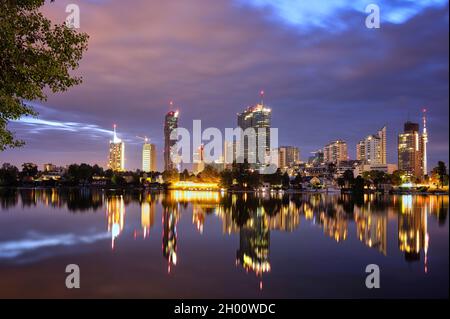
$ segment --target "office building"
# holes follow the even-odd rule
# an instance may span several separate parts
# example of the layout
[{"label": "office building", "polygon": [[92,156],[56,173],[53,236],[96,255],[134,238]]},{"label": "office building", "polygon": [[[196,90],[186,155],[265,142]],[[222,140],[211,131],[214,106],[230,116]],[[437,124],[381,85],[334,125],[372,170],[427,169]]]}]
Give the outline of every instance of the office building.
[{"label": "office building", "polygon": [[[240,144],[243,149],[244,160],[247,160],[252,168],[261,169],[267,166],[266,158],[271,156],[270,139],[271,115],[271,109],[266,107],[262,98],[261,103],[248,108],[241,113],[238,114],[237,121],[238,126],[245,132],[248,129],[253,129],[246,132],[249,134],[244,134],[240,139]],[[263,97],[264,92],[261,92],[261,96]],[[249,143],[255,143],[252,145]]]},{"label": "office building", "polygon": [[404,125],[404,132],[398,135],[398,168],[408,175],[413,176],[419,179],[423,178],[427,173],[427,149],[428,137],[426,127],[426,122],[425,113],[424,111],[423,122],[424,127],[422,136],[419,132],[419,124],[407,121]]},{"label": "office building", "polygon": [[145,141],[142,150],[142,168],[143,172],[153,172],[157,171],[157,161],[156,148],[155,144],[148,143],[146,139]]},{"label": "office building", "polygon": [[374,164],[375,165],[382,165],[386,164],[386,127],[382,127],[376,134],[370,135],[360,141],[359,142],[356,147],[356,159],[361,162],[368,165]]},{"label": "office building", "polygon": [[280,146],[278,150],[278,167],[281,169],[285,169],[290,168],[297,164],[299,164],[300,160],[300,153],[298,148],[293,146]]},{"label": "office building", "polygon": [[165,140],[164,151],[164,170],[171,170],[177,168],[173,160],[173,156],[175,151],[174,147],[176,144],[176,140],[171,140],[170,137],[172,132],[178,128],[178,121],[179,111],[170,111],[165,115],[164,130],[164,136]]},{"label": "office building", "polygon": [[337,140],[332,142],[325,146],[323,151],[324,155],[324,162],[327,163],[331,163],[338,164],[343,161],[347,161],[348,159],[348,154],[347,145],[345,141],[339,140]]},{"label": "office building", "polygon": [[193,164],[193,171],[196,175],[202,172],[205,168],[204,150],[204,146],[202,143],[194,153]]},{"label": "office building", "polygon": [[123,141],[117,137],[116,129],[116,125],[114,125],[113,139],[109,143],[109,151],[108,168],[114,171],[124,171],[125,167],[125,145]]}]

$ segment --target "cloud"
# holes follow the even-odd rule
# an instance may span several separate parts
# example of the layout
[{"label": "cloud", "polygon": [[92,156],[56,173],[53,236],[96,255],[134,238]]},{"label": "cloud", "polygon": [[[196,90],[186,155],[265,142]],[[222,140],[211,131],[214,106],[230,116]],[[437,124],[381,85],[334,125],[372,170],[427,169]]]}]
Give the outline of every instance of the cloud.
[{"label": "cloud", "polygon": [[407,21],[423,11],[424,9],[432,7],[442,7],[446,5],[447,0],[397,0],[379,1],[375,2],[372,0],[355,0],[351,1],[345,0],[334,0],[332,1],[326,0],[304,1],[292,0],[237,0],[237,4],[252,6],[263,9],[269,9],[273,16],[286,23],[308,29],[313,28],[336,28],[340,29],[345,26],[345,21],[339,20],[340,12],[352,10],[361,13],[366,13],[366,7],[370,4],[375,4],[379,6],[381,14],[381,21],[384,22],[400,24]]}]

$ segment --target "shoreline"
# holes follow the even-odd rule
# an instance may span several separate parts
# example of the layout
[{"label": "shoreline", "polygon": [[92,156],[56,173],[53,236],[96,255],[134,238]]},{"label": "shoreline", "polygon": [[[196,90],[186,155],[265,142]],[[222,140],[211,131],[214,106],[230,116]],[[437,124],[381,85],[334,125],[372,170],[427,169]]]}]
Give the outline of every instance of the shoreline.
[{"label": "shoreline", "polygon": [[[316,194],[337,195],[341,194],[354,195],[352,191],[338,191],[334,188],[332,191],[322,190],[295,190],[291,189],[285,190],[273,190],[269,191],[251,190],[209,190],[187,189],[179,189],[175,188],[169,189],[164,189],[137,187],[109,187],[90,185],[84,186],[0,186],[0,190],[5,189],[15,189],[19,190],[24,189],[35,189],[39,190],[56,189],[93,189],[109,191],[132,191],[165,193],[173,191],[204,192],[223,192],[233,194],[251,194],[251,193],[260,195],[273,194]],[[449,191],[439,190],[431,192],[425,192],[407,191],[401,190],[403,191],[377,192],[372,191],[368,192],[364,192],[360,195],[368,195],[372,194],[377,195],[417,195],[426,196],[428,195],[449,196]]]}]

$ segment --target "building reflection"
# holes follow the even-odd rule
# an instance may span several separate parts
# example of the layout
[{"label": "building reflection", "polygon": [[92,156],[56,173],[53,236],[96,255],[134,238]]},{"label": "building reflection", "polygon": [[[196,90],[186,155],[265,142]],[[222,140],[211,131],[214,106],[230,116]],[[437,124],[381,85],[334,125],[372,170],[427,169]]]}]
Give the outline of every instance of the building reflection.
[{"label": "building reflection", "polygon": [[[373,249],[384,255],[388,254],[388,244],[402,253],[408,262],[419,261],[424,262],[424,270],[428,272],[428,217],[437,220],[439,226],[446,226],[449,205],[448,196],[420,195],[391,196],[369,195],[359,198],[347,195],[299,194],[292,195],[267,193],[263,196],[252,194],[230,194],[218,192],[174,191],[159,194],[135,192],[123,190],[107,190],[83,188],[71,189],[0,189],[0,200],[2,213],[18,205],[29,207],[41,205],[67,209],[72,213],[90,212],[106,206],[107,229],[111,236],[111,246],[113,250],[117,240],[124,230],[126,206],[134,202],[140,205],[136,212],[130,210],[128,218],[136,219],[126,222],[132,224],[144,238],[149,238],[151,229],[155,226],[156,215],[161,213],[162,229],[162,251],[170,272],[172,266],[177,264],[177,225],[182,214],[192,214],[192,224],[198,232],[203,233],[207,228],[205,223],[207,219],[218,220],[222,227],[222,232],[225,236],[237,234],[240,241],[236,256],[237,263],[250,273],[254,273],[261,278],[263,274],[270,271],[271,267],[269,256],[271,232],[293,232],[299,229],[301,222],[314,225],[320,228],[325,236],[339,243],[349,239],[349,231],[354,232],[358,241],[369,249]],[[388,223],[397,222],[397,236],[388,236]]]},{"label": "building reflection", "polygon": [[368,247],[376,249],[384,255],[387,255],[387,213],[372,213],[364,207],[362,208],[356,208],[354,212],[354,218],[356,226],[356,234],[358,239]]},{"label": "building reflection", "polygon": [[427,206],[421,203],[421,197],[414,197],[410,195],[404,195],[401,199],[401,210],[398,216],[398,244],[400,251],[404,253],[405,260],[410,261],[419,261],[421,257],[422,250],[424,254],[424,269],[426,273],[428,269],[427,261],[428,243],[427,214],[428,216]]},{"label": "building reflection", "polygon": [[115,241],[117,237],[121,234],[124,228],[125,216],[125,204],[123,196],[119,195],[120,196],[111,196],[106,199],[106,210],[107,218],[108,230],[111,234],[111,247],[114,251],[115,245]]},{"label": "building reflection", "polygon": [[262,277],[264,273],[269,272],[271,268],[269,260],[270,240],[269,222],[262,207],[260,207],[251,216],[244,226],[240,228],[240,245],[237,254],[237,263],[241,265],[248,272],[250,271],[256,274],[260,279],[260,289],[262,289]]},{"label": "building reflection", "polygon": [[148,237],[150,232],[150,229],[154,226],[155,222],[155,218],[156,210],[155,203],[152,199],[152,195],[148,194],[147,195],[144,199],[144,200],[141,204],[141,221],[142,235],[144,239]]},{"label": "building reflection", "polygon": [[169,275],[171,272],[172,266],[175,266],[177,263],[177,226],[178,220],[180,216],[179,207],[179,203],[170,195],[162,201],[163,210],[162,219],[163,236],[162,234],[162,250],[164,258],[167,260],[167,271]]}]

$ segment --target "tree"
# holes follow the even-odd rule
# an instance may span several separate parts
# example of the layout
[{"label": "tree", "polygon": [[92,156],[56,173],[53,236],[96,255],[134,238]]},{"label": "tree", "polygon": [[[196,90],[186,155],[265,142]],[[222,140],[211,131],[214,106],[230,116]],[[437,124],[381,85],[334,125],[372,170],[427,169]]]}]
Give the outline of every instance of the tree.
[{"label": "tree", "polygon": [[22,177],[34,177],[36,176],[38,172],[38,168],[36,164],[32,163],[26,163],[22,164],[22,173],[21,171]]},{"label": "tree", "polygon": [[343,174],[343,178],[345,187],[350,188],[354,183],[354,174],[352,170],[345,170]]},{"label": "tree", "polygon": [[287,172],[285,172],[282,177],[282,184],[284,188],[289,188],[290,186],[290,178]]},{"label": "tree", "polygon": [[218,183],[220,180],[220,176],[216,169],[212,166],[210,165],[206,165],[205,169],[198,175],[201,181],[206,182]]},{"label": "tree", "polygon": [[190,175],[187,169],[184,169],[182,173],[180,175],[180,180],[183,181],[188,181],[190,179]]},{"label": "tree", "polygon": [[233,183],[233,174],[231,170],[227,169],[225,170],[224,170],[220,173],[221,185],[221,186],[226,188],[230,187]]},{"label": "tree", "polygon": [[40,12],[39,8],[44,5],[45,0],[0,1],[0,50],[1,54],[0,63],[0,152],[10,147],[18,147],[25,143],[15,138],[13,133],[6,128],[10,120],[16,120],[24,116],[37,116],[37,112],[23,101],[30,100],[46,100],[45,88],[49,88],[53,93],[65,91],[70,87],[81,83],[81,77],[71,76],[69,72],[76,69],[83,53],[87,48],[88,35],[84,33],[79,33],[63,24],[55,25]]},{"label": "tree", "polygon": [[448,181],[447,167],[443,161],[439,161],[438,164],[438,166],[434,168],[432,174],[436,176],[436,177],[439,181],[441,187],[443,187],[446,183],[446,181]]},{"label": "tree", "polygon": [[403,175],[402,171],[398,170],[396,170],[389,176],[391,184],[397,186],[402,184],[402,175]]},{"label": "tree", "polygon": [[180,175],[176,169],[171,169],[173,170],[167,170],[162,173],[162,177],[165,183],[171,183],[179,181],[180,177]]},{"label": "tree", "polygon": [[18,168],[8,163],[4,163],[0,169],[0,185],[2,185],[13,186],[17,184],[17,180],[18,178],[19,172]]}]

